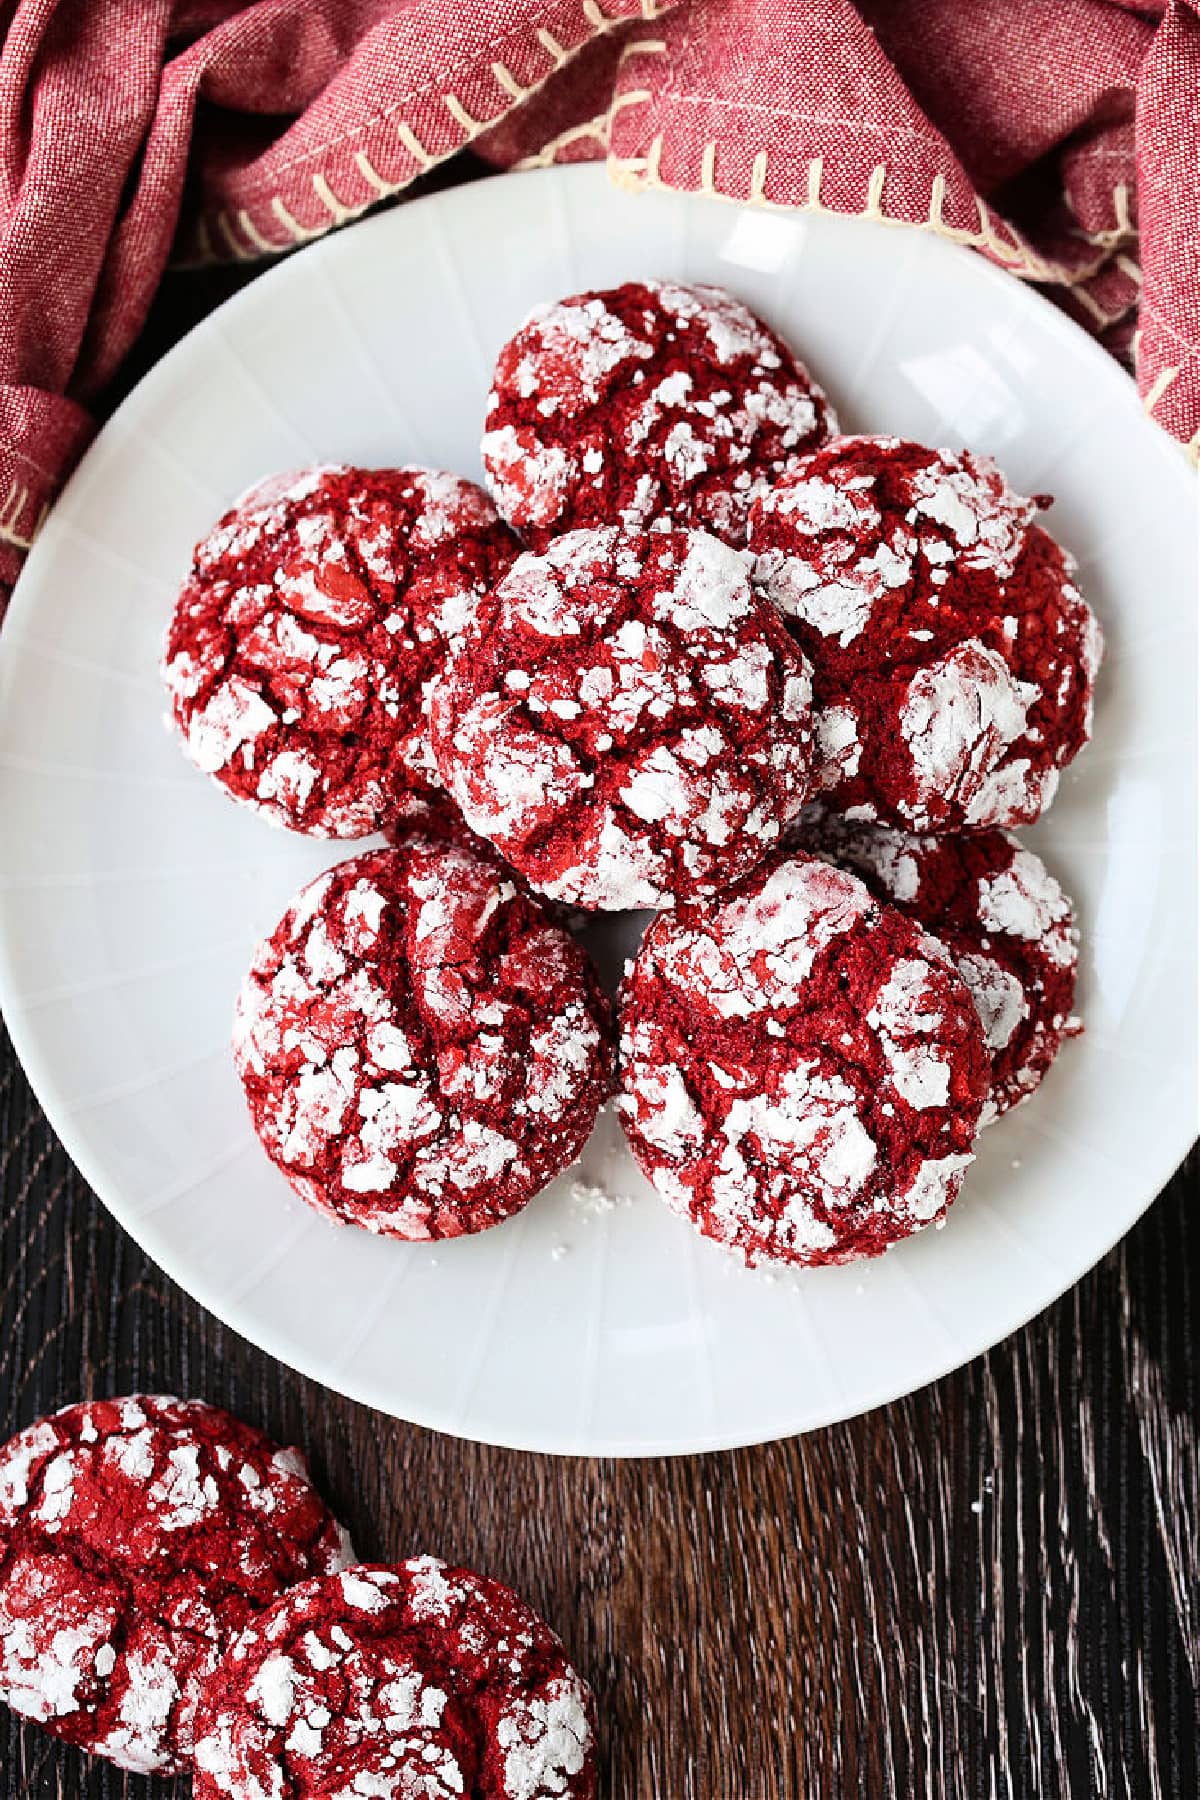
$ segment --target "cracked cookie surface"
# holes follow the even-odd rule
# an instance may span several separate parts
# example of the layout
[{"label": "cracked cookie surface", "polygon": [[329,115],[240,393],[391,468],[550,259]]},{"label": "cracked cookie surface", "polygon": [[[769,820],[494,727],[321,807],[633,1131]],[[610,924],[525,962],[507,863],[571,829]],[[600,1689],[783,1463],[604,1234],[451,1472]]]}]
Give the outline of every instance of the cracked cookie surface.
[{"label": "cracked cookie surface", "polygon": [[593,1800],[596,1792],[594,1705],[590,1691],[571,1666],[556,1635],[516,1594],[499,1583],[426,1555],[391,1567],[367,1565],[295,1588],[234,1647],[208,1689],[197,1735],[195,1800],[515,1800]]},{"label": "cracked cookie surface", "polygon": [[319,837],[359,838],[408,813],[416,816],[437,782],[426,739],[426,691],[471,618],[479,597],[509,565],[518,547],[483,490],[455,475],[419,468],[365,470],[332,465],[276,477],[251,490],[198,545],[169,630],[162,670],[188,757],[233,796],[282,826]]},{"label": "cracked cookie surface", "polygon": [[297,1581],[346,1568],[355,1559],[345,1534],[314,1490],[299,1451],[278,1448],[253,1428],[199,1401],[142,1396],[73,1405],[28,1427],[0,1450],[0,1696],[55,1735],[132,1771],[170,1773],[189,1767],[195,1709],[203,1685],[236,1635]]},{"label": "cracked cookie surface", "polygon": [[857,874],[878,897],[893,904],[946,945],[973,996],[982,1021],[991,1067],[990,1090],[981,1123],[986,1124],[1036,1090],[1066,1039],[1084,1029],[1073,1010],[1080,941],[1071,901],[1038,856],[1009,832],[987,831],[956,838],[922,836],[892,828],[847,821],[819,806],[806,810],[788,838],[795,847],[826,856]]},{"label": "cracked cookie surface", "polygon": [[1049,805],[1065,768],[1090,736],[1094,686],[1102,652],[1101,630],[1074,582],[1074,563],[1033,518],[1048,499],[1027,500],[1013,493],[989,458],[936,450],[892,438],[849,437],[816,450],[753,504],[749,534],[756,584],[780,611],[813,664],[820,785],[837,810],[922,831],[947,832],[1030,823]]},{"label": "cracked cookie surface", "polygon": [[585,951],[481,846],[416,832],[396,846],[339,863],[304,889],[272,936],[260,945],[237,1004],[233,1053],[258,1135],[270,1157],[309,1204],[339,1220],[407,1239],[444,1238],[484,1229],[517,1211],[577,1156],[610,1089],[613,1057],[610,1010]]},{"label": "cracked cookie surface", "polygon": [[673,1209],[752,1264],[764,1260],[813,1265],[870,1256],[942,1217],[957,1195],[972,1149],[988,1082],[981,1024],[968,991],[944,948],[891,906],[881,905],[854,875],[801,853],[774,857],[714,905],[693,905],[653,922],[621,990],[620,1116],[637,1162]]},{"label": "cracked cookie surface", "polygon": [[679,898],[712,892],[745,872],[773,846],[812,788],[811,687],[808,664],[771,607],[752,593],[744,557],[702,530],[632,533],[610,526],[564,534],[542,556],[524,555],[480,606],[474,626],[431,697],[431,738],[443,780],[469,824],[542,893],[567,904],[603,910],[670,906]]},{"label": "cracked cookie surface", "polygon": [[565,530],[617,521],[639,530],[655,522],[700,526],[733,544],[742,545],[751,499],[798,456],[837,428],[826,398],[785,343],[731,295],[717,288],[650,281],[570,297],[538,308],[500,353],[490,394],[482,449],[487,478],[502,515],[537,549]]}]

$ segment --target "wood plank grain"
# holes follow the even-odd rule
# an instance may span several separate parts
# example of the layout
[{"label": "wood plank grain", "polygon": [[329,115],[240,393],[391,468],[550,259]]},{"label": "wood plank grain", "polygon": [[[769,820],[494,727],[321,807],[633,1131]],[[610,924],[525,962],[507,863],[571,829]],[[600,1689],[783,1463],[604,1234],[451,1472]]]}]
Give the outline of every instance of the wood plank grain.
[{"label": "wood plank grain", "polygon": [[[539,1458],[469,1445],[387,1420],[285,1370],[223,1328],[163,1276],[109,1219],[55,1143],[6,1045],[0,1050],[0,1431],[82,1395],[156,1388],[200,1394],[303,1446],[366,1555],[397,1556],[429,1548],[508,1580],[556,1624],[600,1697],[605,1800],[933,1800],[1060,1800],[1064,1796],[1191,1800],[1200,1792],[1197,1695],[1200,1611],[1195,1297],[1200,1280],[1195,1158],[1117,1252],[1031,1326],[957,1374],[898,1404],[809,1437],[728,1455],[627,1464]],[[187,1791],[94,1766],[5,1714],[0,1721],[0,1796],[142,1800]]]}]

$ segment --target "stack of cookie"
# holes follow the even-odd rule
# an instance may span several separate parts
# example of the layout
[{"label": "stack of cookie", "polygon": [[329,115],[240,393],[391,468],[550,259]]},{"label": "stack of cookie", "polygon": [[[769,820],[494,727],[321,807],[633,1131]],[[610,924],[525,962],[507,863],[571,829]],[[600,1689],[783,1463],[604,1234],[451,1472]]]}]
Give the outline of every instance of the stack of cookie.
[{"label": "stack of cookie", "polygon": [[[1102,640],[1067,555],[1035,520],[1049,500],[1018,497],[988,459],[881,437],[840,436],[831,406],[792,350],[737,300],[715,289],[645,282],[540,307],[501,351],[486,411],[483,457],[491,494],[438,471],[319,468],[264,483],[200,544],[169,633],[164,670],[188,754],[236,798],[292,829],[348,839],[383,829],[393,844],[345,863],[306,890],[257,956],[238,1005],[234,1050],[262,1143],[299,1192],[330,1215],[404,1238],[453,1237],[508,1217],[575,1157],[613,1083],[632,1152],[667,1203],[748,1260],[815,1264],[874,1254],[947,1213],[982,1125],[1033,1090],[1072,1031],[1077,939],[1070,900],[1012,829],[1038,819],[1088,735]],[[612,1009],[572,932],[578,914],[636,909],[656,912]]]}]

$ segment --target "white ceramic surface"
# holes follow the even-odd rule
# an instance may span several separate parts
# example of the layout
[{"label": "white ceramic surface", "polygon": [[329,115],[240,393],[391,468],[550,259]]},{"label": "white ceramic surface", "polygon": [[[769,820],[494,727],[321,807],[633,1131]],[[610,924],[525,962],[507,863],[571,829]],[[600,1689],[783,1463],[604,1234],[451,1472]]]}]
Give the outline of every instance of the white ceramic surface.
[{"label": "white ceramic surface", "polygon": [[[1073,1281],[1125,1231],[1170,1175],[1195,1132],[1195,565],[1192,479],[1181,455],[1143,416],[1132,385],[1102,351],[1031,289],[941,239],[861,221],[733,209],[702,199],[625,195],[592,168],[499,178],[405,206],[316,244],[269,272],[193,332],[135,391],[85,459],[34,548],[0,637],[0,1000],[24,1066],[71,1155],[122,1223],[169,1273],[227,1323],[285,1361],[378,1408],[462,1435],[527,1448],[612,1455],[694,1451],[767,1439],[841,1418],[923,1384],[1016,1328]],[[537,300],[654,272],[727,284],[792,339],[830,390],[846,424],[993,452],[1021,490],[1057,494],[1049,525],[1080,558],[1083,582],[1109,633],[1095,738],[1032,839],[1079,901],[1085,939],[1080,1000],[1087,1025],[1033,1101],[990,1131],[951,1220],[871,1265],[793,1275],[749,1274],[671,1215],[634,1172],[608,1117],[582,1164],[501,1229],[443,1246],[408,1246],[329,1226],[292,1197],[253,1139],[227,1051],[232,999],[251,949],[301,882],[346,851],[274,832],[195,774],[164,727],[157,664],[162,632],[193,541],[234,496],[264,472],[318,458],[438,464],[475,474],[483,398],[498,345]]]}]

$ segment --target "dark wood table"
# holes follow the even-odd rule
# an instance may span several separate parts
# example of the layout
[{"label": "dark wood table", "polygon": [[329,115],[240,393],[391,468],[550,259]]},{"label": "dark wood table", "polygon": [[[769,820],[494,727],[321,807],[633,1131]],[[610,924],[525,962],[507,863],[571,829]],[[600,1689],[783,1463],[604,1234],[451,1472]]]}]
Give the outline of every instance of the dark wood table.
[{"label": "dark wood table", "polygon": [[[1200,1793],[1200,1375],[1200,1241],[1194,1157],[1128,1238],[1071,1293],[992,1353],[907,1400],[810,1437],[737,1453],[645,1462],[561,1460],[486,1449],[390,1421],[297,1376],[224,1329],[162,1274],[120,1230],[70,1165],[0,1037],[0,1427],[5,1435],[69,1400],[139,1390],[180,1392],[216,1402],[304,1449],[363,1555],[389,1558],[429,1549],[510,1582],[556,1626],[598,1695],[605,1800],[1066,1800],[1195,1800]],[[120,1776],[0,1713],[0,1795],[165,1797],[187,1786]],[[129,380],[239,279],[224,272],[167,283]]]}]

